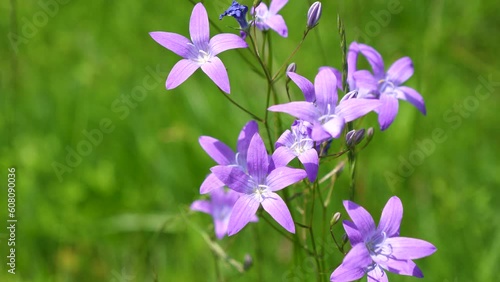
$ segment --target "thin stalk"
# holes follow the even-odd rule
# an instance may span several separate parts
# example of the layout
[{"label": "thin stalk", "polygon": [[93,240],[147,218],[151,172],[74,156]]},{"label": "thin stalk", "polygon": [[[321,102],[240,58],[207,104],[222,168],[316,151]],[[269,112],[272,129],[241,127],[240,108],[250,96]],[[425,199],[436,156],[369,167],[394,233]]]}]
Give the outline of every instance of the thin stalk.
[{"label": "thin stalk", "polygon": [[253,229],[254,229],[254,233],[256,250],[256,266],[259,279],[259,281],[263,281],[263,276],[262,267],[261,267],[263,260],[264,262],[262,248],[260,242],[261,242],[259,230],[257,225],[255,225]]},{"label": "thin stalk", "polygon": [[[342,75],[343,89],[345,93],[349,93],[349,86],[347,82],[348,71],[347,54],[347,46],[346,41],[345,28],[342,20],[340,16],[341,15],[337,15],[337,20],[338,30],[340,37],[340,45],[342,53]],[[349,196],[350,200],[354,200],[355,192],[356,162],[356,154],[355,150],[348,150],[348,158],[350,169],[350,183]],[[354,129],[354,126],[352,122],[347,122],[347,131],[350,131]]]},{"label": "thin stalk", "polygon": [[312,189],[312,201],[310,213],[310,217],[309,226],[310,226],[309,230],[314,256],[317,266],[317,280],[320,282],[321,280],[321,273],[323,273],[322,269],[317,250],[315,240],[313,228],[314,211],[315,203],[316,184],[313,184]]},{"label": "thin stalk", "polygon": [[300,48],[304,41],[306,37],[309,32],[309,29],[306,29],[303,36],[301,40],[294,50],[293,51],[285,61],[274,75],[272,78],[272,81],[274,81],[278,76],[283,69],[284,67],[285,69],[289,62]]},{"label": "thin stalk", "polygon": [[264,122],[265,121],[261,118],[257,116],[239,104],[231,98],[230,97],[229,95],[225,93],[220,89],[219,89],[223,96],[227,99],[234,105],[251,116],[254,119],[260,122]]},{"label": "thin stalk", "polygon": [[216,281],[222,282],[223,280],[219,267],[219,260],[217,255],[213,250],[212,253],[214,260],[214,264],[216,279]]}]

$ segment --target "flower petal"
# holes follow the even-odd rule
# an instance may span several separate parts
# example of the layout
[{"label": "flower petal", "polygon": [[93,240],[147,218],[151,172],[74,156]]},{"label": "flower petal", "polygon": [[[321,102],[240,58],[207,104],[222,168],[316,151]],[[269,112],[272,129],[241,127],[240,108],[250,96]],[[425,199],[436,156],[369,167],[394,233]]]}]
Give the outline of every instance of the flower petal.
[{"label": "flower petal", "polygon": [[326,132],[330,134],[332,138],[339,138],[341,134],[345,124],[345,119],[341,116],[337,116],[330,120],[326,123],[323,126]]},{"label": "flower petal", "polygon": [[314,86],[309,80],[304,77],[293,72],[288,72],[287,74],[290,79],[296,84],[303,93],[305,98],[305,101],[310,102],[314,102],[315,100]]},{"label": "flower petal", "polygon": [[261,204],[266,211],[284,228],[291,233],[295,233],[295,226],[292,217],[288,208],[285,203],[279,195],[271,192],[267,194]]},{"label": "flower petal", "polygon": [[410,259],[416,259],[428,256],[432,254],[436,251],[436,247],[430,243],[426,241],[419,239],[404,237],[395,237],[391,238],[387,238],[384,242],[392,247],[392,253],[391,255],[397,259],[403,260]]},{"label": "flower petal", "polygon": [[426,115],[426,110],[425,103],[423,98],[415,89],[408,87],[404,86],[400,86],[399,88],[398,86],[398,94],[397,98],[404,100],[410,103],[416,107],[419,111]]},{"label": "flower petal", "polygon": [[385,75],[384,64],[382,57],[375,49],[370,46],[363,44],[358,44],[359,51],[363,54],[368,61],[372,68],[375,78],[380,79],[384,78]]},{"label": "flower petal", "polygon": [[286,129],[284,132],[278,139],[275,144],[275,148],[280,148],[278,147],[284,146],[289,147],[293,145],[295,141],[295,138],[290,130]]},{"label": "flower petal", "polygon": [[275,167],[280,167],[285,166],[292,160],[296,157],[294,153],[289,148],[285,146],[280,146],[282,147],[279,147],[273,152],[272,159],[274,163]]},{"label": "flower petal", "polygon": [[305,171],[301,169],[297,169],[283,166],[282,167],[278,167],[269,173],[266,181],[267,185],[271,191],[275,191],[280,190],[301,180],[304,179],[307,175]]},{"label": "flower petal", "polygon": [[338,98],[336,84],[337,86],[337,80],[334,73],[327,69],[323,69],[318,72],[315,78],[314,82],[314,86],[316,99],[316,104],[320,112],[326,114],[329,110],[332,111],[334,110],[337,103]]},{"label": "flower petal", "polygon": [[412,61],[409,57],[403,57],[398,60],[391,65],[387,72],[387,76],[386,79],[391,82],[395,85],[400,85],[410,78],[413,75],[414,69]]},{"label": "flower petal", "polygon": [[349,240],[349,241],[352,247],[353,246],[359,243],[363,242],[362,234],[358,231],[357,227],[355,226],[353,222],[346,220],[344,220],[343,223],[344,230],[345,230]]},{"label": "flower petal", "polygon": [[374,76],[368,71],[366,70],[360,70],[362,71],[358,71],[353,74],[353,81],[354,79],[356,85],[356,89],[350,89],[353,90],[357,90],[358,94],[357,93],[357,97],[364,98],[368,95],[373,95],[374,93],[378,93],[378,82]]},{"label": "flower petal", "polygon": [[303,120],[313,123],[316,121],[319,116],[319,113],[317,109],[314,104],[309,102],[300,101],[298,102],[292,102],[284,104],[275,105],[268,108],[269,111],[276,112],[283,112]]},{"label": "flower petal", "polygon": [[196,200],[191,204],[190,209],[194,211],[197,211],[209,214],[211,214],[211,210],[212,210],[210,202],[205,200]]},{"label": "flower petal", "polygon": [[283,6],[287,4],[288,0],[272,0],[270,4],[269,11],[269,12],[273,14],[277,14],[283,7]]},{"label": "flower petal", "polygon": [[208,136],[199,136],[199,142],[201,146],[205,151],[217,164],[222,165],[226,165],[235,164],[235,154],[232,149],[222,142],[212,137]]},{"label": "flower petal", "polygon": [[255,219],[256,212],[260,205],[259,200],[255,199],[253,195],[242,195],[236,202],[234,206],[229,220],[228,229],[228,235],[231,236],[235,234],[248,224],[251,220]]},{"label": "flower petal", "polygon": [[214,225],[216,237],[220,240],[221,239],[227,234],[228,224],[228,219],[221,220],[215,219],[214,219]]},{"label": "flower petal", "polygon": [[370,265],[372,261],[368,252],[367,248],[362,244],[358,244],[353,247],[345,257],[341,265],[335,269],[330,278],[331,282],[337,282],[352,281],[357,280],[363,277],[365,273],[364,269]]},{"label": "flower petal", "polygon": [[311,138],[316,142],[322,142],[328,139],[331,139],[332,137],[323,127],[321,124],[316,122],[317,123],[313,123],[313,126],[311,134]]},{"label": "flower petal", "polygon": [[202,64],[201,68],[218,87],[226,93],[230,94],[230,87],[228,75],[224,65],[221,60],[217,57],[212,57],[209,62]]},{"label": "flower petal", "polygon": [[189,26],[190,34],[192,41],[196,47],[196,48],[207,51],[208,50],[209,34],[209,22],[207,12],[203,4],[199,3],[194,6],[191,16]]},{"label": "flower petal", "polygon": [[370,112],[380,107],[381,105],[380,101],[375,99],[360,99],[351,99],[343,100],[338,106],[336,110],[336,114],[343,117],[346,123],[354,120],[365,115]]},{"label": "flower petal", "polygon": [[383,270],[383,269],[378,266],[375,266],[372,270],[367,273],[367,281],[370,282],[388,282],[388,278],[386,273]]},{"label": "flower petal", "polygon": [[385,264],[384,268],[385,268],[389,271],[396,274],[403,275],[414,276],[419,278],[423,278],[423,274],[422,272],[415,263],[411,260],[401,260],[389,259]]},{"label": "flower petal", "polygon": [[313,148],[304,152],[298,156],[299,160],[303,164],[309,180],[311,181],[309,182],[314,182],[317,176],[319,163],[319,159],[317,151]]},{"label": "flower petal", "polygon": [[373,219],[371,215],[362,207],[351,201],[345,200],[343,202],[344,206],[352,221],[355,225],[363,237],[368,236],[371,232],[375,230],[375,224]]},{"label": "flower petal", "polygon": [[246,158],[249,145],[252,138],[257,132],[258,134],[258,126],[257,122],[252,120],[247,123],[242,129],[238,137],[237,145],[237,149],[239,154],[238,159],[246,164]]},{"label": "flower petal", "polygon": [[188,57],[192,50],[191,41],[185,37],[179,34],[167,32],[163,32],[157,31],[159,32],[150,32],[149,34],[157,43],[178,55],[184,58]]},{"label": "flower petal", "polygon": [[386,129],[391,125],[395,118],[397,114],[398,110],[398,101],[394,96],[386,95],[381,95],[379,101],[382,103],[381,106],[376,109],[376,111],[378,114],[378,120],[381,130],[385,130]]},{"label": "flower petal", "polygon": [[210,192],[216,189],[223,187],[225,185],[212,173],[210,173],[205,179],[201,185],[200,188],[200,194],[205,194]]},{"label": "flower petal", "polygon": [[352,42],[349,47],[347,59],[348,75],[347,79],[351,89],[349,90],[353,90],[355,89],[355,85],[353,82],[353,75],[357,70],[357,60],[359,52],[359,47],[357,42]]},{"label": "flower petal", "polygon": [[264,184],[266,178],[269,165],[269,158],[263,141],[259,134],[255,134],[252,138],[248,149],[247,158],[247,166],[248,172],[258,184]]},{"label": "flower petal", "polygon": [[209,50],[211,50],[211,56],[215,56],[224,51],[237,48],[247,48],[248,46],[246,42],[239,36],[235,34],[225,33],[223,34],[218,34],[211,38],[209,44]]},{"label": "flower petal", "polygon": [[232,166],[228,166],[218,165],[220,166],[215,166],[211,168],[211,172],[223,183],[231,189],[241,193],[249,194],[253,192],[253,188],[252,183],[248,181],[250,177],[238,167]]},{"label": "flower petal", "polygon": [[282,16],[280,15],[273,15],[266,19],[265,24],[266,24],[272,29],[278,33],[281,36],[286,38],[288,35],[288,31],[287,26]]},{"label": "flower petal", "polygon": [[378,230],[386,233],[387,237],[392,237],[399,236],[399,229],[403,214],[403,207],[401,201],[398,197],[394,196],[389,199],[382,212],[381,218],[379,223]]},{"label": "flower petal", "polygon": [[166,90],[174,89],[182,83],[194,73],[199,67],[199,65],[190,60],[182,59],[174,65],[167,78],[166,83]]},{"label": "flower petal", "polygon": [[337,80],[337,87],[340,91],[341,90],[343,89],[342,80],[342,73],[338,70],[332,67],[327,66],[324,66],[319,68],[319,70],[321,70],[325,69],[331,71],[335,76]]}]

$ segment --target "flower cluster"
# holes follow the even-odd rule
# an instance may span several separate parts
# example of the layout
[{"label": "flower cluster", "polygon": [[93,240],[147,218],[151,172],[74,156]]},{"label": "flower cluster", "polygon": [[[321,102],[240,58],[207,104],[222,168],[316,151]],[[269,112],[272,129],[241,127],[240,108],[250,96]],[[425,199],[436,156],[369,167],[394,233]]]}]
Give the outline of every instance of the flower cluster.
[{"label": "flower cluster", "polygon": [[[259,133],[258,120],[266,127],[267,139],[273,139],[267,118],[259,119],[248,111],[256,120],[249,121],[241,130],[236,143],[236,151],[218,139],[208,136],[201,136],[198,141],[202,148],[216,162],[200,187],[200,194],[208,194],[211,198],[193,201],[191,210],[207,213],[213,217],[215,234],[218,239],[238,233],[250,222],[257,222],[261,212],[266,212],[288,232],[295,233],[296,224],[289,207],[289,199],[282,197],[280,190],[302,182],[308,190],[319,189],[318,174],[322,158],[337,157],[346,152],[350,153],[350,162],[358,146],[366,137],[365,147],[373,135],[373,128],[353,130],[353,122],[372,112],[377,113],[380,130],[385,130],[392,124],[398,111],[398,99],[407,101],[426,115],[425,104],[421,95],[415,89],[401,85],[413,75],[413,63],[409,57],[400,58],[386,70],[381,56],[374,48],[354,41],[349,47],[346,59],[348,65],[341,71],[329,66],[320,66],[313,82],[296,72],[296,64],[290,64],[285,72],[288,94],[288,82],[292,81],[304,95],[303,101],[292,101],[288,95],[289,103],[266,106],[268,112],[286,113],[296,118],[289,129],[285,130],[277,140],[268,140],[273,147],[267,150],[263,139]],[[189,24],[190,39],[178,34],[167,32],[150,32],[151,37],[161,45],[183,58],[171,70],[166,81],[166,89],[172,89],[180,85],[200,67],[223,93],[230,93],[229,77],[224,65],[217,55],[226,50],[250,47],[264,69],[270,92],[275,81],[288,62],[274,76],[270,75],[257,50],[250,28],[262,30],[265,36],[272,36],[267,32],[270,28],[282,37],[288,37],[288,28],[282,15],[278,14],[289,0],[272,0],[269,7],[261,1],[256,1],[251,9],[234,1],[228,9],[220,15],[219,20],[226,16],[234,17],[240,26],[242,36],[226,33],[214,35],[210,40],[208,13],[201,2],[194,6]],[[399,237],[399,231],[403,210],[401,200],[395,196],[385,205],[378,228],[366,209],[350,201],[344,201],[344,205],[352,221],[344,221],[343,225],[352,248],[335,271],[331,274],[330,281],[353,281],[367,275],[369,281],[388,281],[385,271],[422,278],[422,273],[412,260],[431,255],[436,249],[432,244],[418,239]],[[308,11],[303,40],[310,30],[317,26],[322,14],[321,1],[312,4]],[[327,154],[333,141],[345,137],[344,150],[336,154]],[[372,70],[357,70],[357,62],[360,54],[365,57]],[[338,91],[346,92],[340,100]],[[248,37],[252,40],[250,45],[245,41]],[[347,80],[342,81],[342,73]],[[247,19],[248,10],[251,18]]]}]

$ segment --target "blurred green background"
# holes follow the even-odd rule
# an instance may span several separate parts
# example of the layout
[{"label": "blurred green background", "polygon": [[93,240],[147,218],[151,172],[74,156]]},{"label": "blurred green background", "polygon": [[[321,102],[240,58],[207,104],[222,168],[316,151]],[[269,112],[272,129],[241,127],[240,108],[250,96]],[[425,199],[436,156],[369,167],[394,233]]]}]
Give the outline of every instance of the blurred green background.
[{"label": "blurred green background", "polygon": [[[200,231],[210,234],[212,221],[208,215],[188,212],[189,203],[199,198],[199,186],[213,163],[196,141],[201,134],[216,137],[234,148],[238,133],[249,117],[230,104],[202,72],[198,71],[178,88],[167,92],[164,86],[166,76],[179,57],[154,42],[147,33],[151,31],[170,31],[188,36],[188,23],[193,4],[188,1],[102,1],[58,0],[22,1],[1,1],[0,80],[0,161],[1,167],[0,222],[7,227],[7,167],[15,167],[17,183],[16,275],[7,274],[8,230],[0,227],[0,281],[215,281],[214,257]],[[308,37],[294,59],[300,74],[312,79],[321,65],[340,67],[341,56],[335,14],[340,13],[345,23],[348,42],[355,40],[374,46],[383,56],[387,67],[401,56],[411,56],[416,72],[407,85],[417,89],[425,97],[428,113],[425,117],[407,103],[401,101],[399,114],[390,129],[379,132],[375,114],[370,114],[359,126],[376,128],[374,141],[359,155],[356,202],[367,208],[377,221],[385,202],[392,194],[401,197],[405,210],[401,232],[403,236],[422,238],[435,244],[438,250],[433,256],[416,261],[429,281],[493,281],[498,278],[497,267],[500,263],[500,224],[499,106],[500,80],[497,33],[500,29],[499,1],[323,1],[323,15],[319,25]],[[294,275],[312,282],[315,277],[306,258],[294,260],[292,245],[263,221],[250,225],[237,235],[219,242],[229,255],[240,262],[247,253],[253,258],[254,265],[242,275],[226,262],[218,262],[221,272],[227,281],[285,281]],[[232,90],[231,97],[260,116],[264,115],[266,84],[244,62],[235,50],[220,55],[228,70]],[[289,37],[285,39],[272,32],[275,70],[289,55],[301,38],[310,1],[291,0],[281,12],[288,24]],[[229,0],[209,0],[205,3],[210,17],[223,32],[233,32],[237,22],[229,18],[218,22],[218,16],[230,4]],[[337,181],[328,214],[342,210],[341,201],[347,197],[348,173],[343,173]],[[340,252],[330,250],[324,277],[328,277],[342,259]],[[284,80],[276,83],[281,101],[285,101]],[[417,279],[388,274],[391,281],[413,281]],[[293,97],[301,98],[299,90],[292,85]],[[325,171],[336,165],[335,161],[325,164]],[[71,150],[81,150],[83,155],[73,156]],[[251,58],[248,49],[240,53]],[[335,141],[333,147],[338,149],[341,142]],[[296,219],[298,211],[291,207]]]}]

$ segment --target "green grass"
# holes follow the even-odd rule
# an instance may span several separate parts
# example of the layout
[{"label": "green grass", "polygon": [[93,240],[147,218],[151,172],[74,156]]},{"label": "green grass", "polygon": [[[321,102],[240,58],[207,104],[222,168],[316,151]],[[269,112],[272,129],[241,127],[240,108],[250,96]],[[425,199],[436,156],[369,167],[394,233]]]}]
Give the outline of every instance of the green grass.
[{"label": "green grass", "polygon": [[[188,21],[193,5],[187,1],[156,1],[147,4],[139,1],[102,2],[74,1],[58,5],[58,11],[42,25],[37,17],[43,10],[36,1],[11,1],[0,2],[0,25],[4,40],[0,40],[0,129],[0,179],[7,184],[7,167],[17,167],[17,185],[16,276],[9,274],[5,263],[8,253],[6,228],[0,234],[0,281],[126,281],[122,275],[133,277],[132,281],[215,281],[214,258],[200,231],[211,232],[211,221],[207,215],[188,212],[189,203],[199,198],[198,189],[213,162],[199,146],[197,140],[200,135],[213,136],[234,147],[238,133],[249,117],[227,102],[208,78],[199,71],[174,91],[165,91],[165,76],[179,57],[152,41],[147,32],[161,30],[188,35]],[[386,132],[376,130],[374,140],[359,156],[356,201],[373,213],[376,219],[388,198],[395,194],[402,199],[405,209],[401,235],[425,239],[435,244],[438,250],[433,256],[417,261],[428,281],[493,281],[497,276],[495,267],[500,263],[500,207],[499,123],[498,112],[500,88],[497,82],[480,100],[471,99],[483,79],[500,82],[497,32],[500,27],[497,1],[400,1],[401,11],[392,15],[387,24],[377,24],[374,14],[387,9],[389,1],[323,1],[323,18],[294,58],[300,74],[312,79],[319,66],[330,65],[339,68],[341,59],[336,23],[337,12],[344,18],[348,42],[359,39],[355,31],[365,31],[370,23],[379,27],[377,34],[363,40],[382,53],[387,66],[402,56],[411,56],[416,72],[407,85],[416,88],[425,98],[428,114],[423,116],[409,104],[401,102],[397,119]],[[287,271],[302,269],[305,279],[314,280],[305,256],[294,261],[292,245],[262,220],[220,243],[233,258],[241,262],[247,253],[253,257],[254,266],[242,276],[227,263],[220,262],[221,271],[227,281],[280,281]],[[242,60],[236,50],[220,54],[228,70],[232,88],[231,97],[260,116],[264,116],[266,85]],[[275,68],[285,60],[301,38],[309,1],[292,1],[281,11],[290,29],[287,40],[273,34]],[[420,141],[431,138],[435,129],[441,129],[447,140],[435,145],[409,175],[391,183],[387,181],[388,173],[398,174],[402,158],[407,160],[419,150]],[[100,129],[104,119],[112,128],[73,168],[67,164],[67,147],[76,150],[86,138],[81,131]],[[232,19],[216,20],[230,0],[207,1],[208,14],[224,32],[234,32]],[[328,215],[342,210],[341,200],[347,198],[348,173],[344,173],[337,182]],[[133,94],[148,76],[152,85],[141,101],[125,108],[119,97]],[[328,277],[343,257],[339,252],[330,252],[324,276]],[[7,192],[0,192],[0,222],[6,222]],[[53,167],[55,161],[70,168],[59,178]],[[14,51],[9,32],[24,36]],[[376,126],[376,116],[371,113],[361,126]],[[417,281],[409,278],[390,274],[391,281]],[[284,82],[277,83],[281,101],[285,101]],[[465,104],[468,109],[461,114],[455,111],[455,105]],[[293,95],[300,98],[299,90],[292,85]],[[157,78],[147,70],[160,70]]]}]

